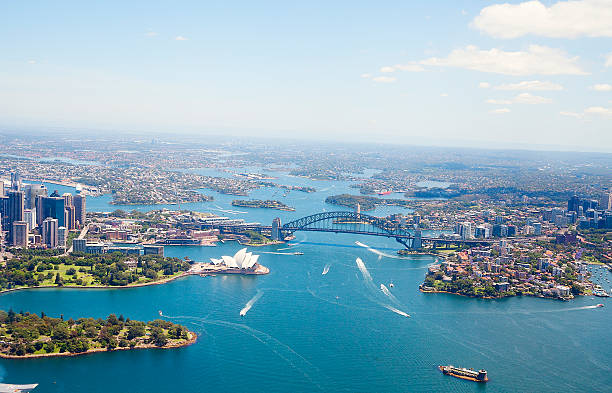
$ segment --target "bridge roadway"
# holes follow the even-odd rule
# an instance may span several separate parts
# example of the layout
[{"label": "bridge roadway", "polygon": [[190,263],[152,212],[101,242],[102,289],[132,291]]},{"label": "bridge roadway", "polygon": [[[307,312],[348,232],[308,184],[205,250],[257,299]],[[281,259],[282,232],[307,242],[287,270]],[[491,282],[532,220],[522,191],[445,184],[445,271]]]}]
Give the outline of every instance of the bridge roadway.
[{"label": "bridge roadway", "polygon": [[[294,227],[287,227],[283,226],[281,230],[291,233],[299,231],[337,233],[355,234],[373,236],[386,237],[388,238],[414,240],[414,235],[404,234],[397,234],[378,232],[359,230],[320,228],[312,228],[304,227],[300,228]],[[488,239],[454,239],[430,237],[421,237],[422,242],[428,242],[442,244],[463,244],[475,246],[480,245],[491,244],[495,241]],[[211,225],[210,229],[218,229],[223,232],[232,233],[241,232],[246,230],[250,230],[258,232],[272,232],[272,226],[256,225]]]},{"label": "bridge roadway", "polygon": [[[300,218],[280,226],[280,220],[275,219],[272,226],[268,226],[256,224],[223,224],[222,222],[202,224],[202,228],[218,229],[228,233],[238,233],[250,230],[268,234],[275,238],[284,238],[298,231],[354,234],[392,238],[409,248],[416,244],[413,242],[417,239],[416,247],[420,247],[418,240],[419,236],[415,236],[414,230],[404,228],[387,219],[349,211],[337,211],[318,213]],[[459,244],[474,245],[491,244],[493,240],[483,239],[456,239],[440,237],[420,237],[420,243],[445,244]]]}]

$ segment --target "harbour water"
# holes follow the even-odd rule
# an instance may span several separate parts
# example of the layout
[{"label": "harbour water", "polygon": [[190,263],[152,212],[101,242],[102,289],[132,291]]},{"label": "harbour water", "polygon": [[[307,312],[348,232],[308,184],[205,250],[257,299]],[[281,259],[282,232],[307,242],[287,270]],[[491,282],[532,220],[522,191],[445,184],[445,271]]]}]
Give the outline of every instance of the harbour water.
[{"label": "harbour water", "polygon": [[[142,350],[110,352],[77,357],[21,360],[0,360],[0,379],[13,383],[40,383],[37,392],[264,392],[432,392],[508,392],[609,391],[612,350],[610,300],[583,296],[569,302],[523,297],[495,300],[474,299],[444,294],[424,294],[417,291],[428,265],[435,262],[434,256],[396,257],[397,244],[394,240],[342,234],[299,233],[292,243],[248,250],[256,252],[300,252],[304,255],[261,254],[260,262],[272,270],[267,276],[245,276],[187,277],[163,285],[117,290],[39,289],[0,295],[0,309],[39,312],[66,318],[101,317],[114,313],[141,320],[157,319],[159,311],[200,334],[193,346],[170,350]],[[317,182],[317,189],[334,188],[311,194],[296,192],[274,198],[296,207],[296,212],[252,209],[235,217],[269,223],[275,215],[287,220],[319,211],[338,209],[323,202],[327,195],[349,191],[347,182]],[[223,255],[232,255],[241,247],[232,241],[215,247],[166,246],[165,255],[202,261]],[[443,376],[436,367],[441,364],[488,369],[490,381],[485,385]],[[246,211],[228,206],[234,197],[215,195],[216,201],[182,208],[213,212],[217,209]],[[103,201],[89,198],[88,209],[111,211],[119,206],[101,209]],[[274,189],[255,190],[251,198],[271,196]],[[386,208],[373,214],[385,214],[401,208]],[[367,273],[359,269],[355,259],[361,258]],[[589,307],[604,302],[605,308]],[[250,303],[244,317],[239,313]],[[310,183],[296,178],[298,184]],[[602,271],[602,279],[611,275]],[[356,240],[370,247],[358,246]]]}]

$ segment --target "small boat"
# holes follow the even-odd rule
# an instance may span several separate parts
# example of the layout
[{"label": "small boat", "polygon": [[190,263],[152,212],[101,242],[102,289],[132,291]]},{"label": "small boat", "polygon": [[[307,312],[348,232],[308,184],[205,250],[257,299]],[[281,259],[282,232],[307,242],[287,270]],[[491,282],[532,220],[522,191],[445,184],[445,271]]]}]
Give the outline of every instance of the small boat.
[{"label": "small boat", "polygon": [[601,308],[599,307],[604,307],[604,304],[597,304],[596,307]]},{"label": "small boat", "polygon": [[392,284],[391,282],[389,285],[390,288],[393,288],[394,286],[393,282]]}]

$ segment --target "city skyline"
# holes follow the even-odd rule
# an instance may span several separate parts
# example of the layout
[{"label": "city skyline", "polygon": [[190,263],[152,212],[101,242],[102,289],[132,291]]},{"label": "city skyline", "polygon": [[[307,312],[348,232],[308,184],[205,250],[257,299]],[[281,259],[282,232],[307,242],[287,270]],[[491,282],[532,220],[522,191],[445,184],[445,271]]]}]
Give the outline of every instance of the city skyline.
[{"label": "city skyline", "polygon": [[545,2],[442,2],[427,5],[390,2],[382,5],[342,3],[276,4],[270,1],[260,5],[182,2],[178,4],[144,3],[89,5],[70,1],[55,5],[10,4],[7,8],[0,47],[9,55],[0,61],[0,128],[8,131],[16,129],[92,129],[199,135],[263,136],[426,145],[601,151],[612,151],[612,54],[609,46],[612,35],[612,4],[602,0]]}]

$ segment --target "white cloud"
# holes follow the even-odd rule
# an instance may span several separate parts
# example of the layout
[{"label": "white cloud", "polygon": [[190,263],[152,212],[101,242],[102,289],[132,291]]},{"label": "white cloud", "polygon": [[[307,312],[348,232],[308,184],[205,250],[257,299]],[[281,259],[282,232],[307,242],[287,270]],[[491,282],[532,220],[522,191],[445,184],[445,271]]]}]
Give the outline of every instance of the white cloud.
[{"label": "white cloud", "polygon": [[583,36],[592,37],[612,37],[612,1],[606,0],[575,0],[573,1],[560,1],[548,7],[539,1],[529,1],[517,4],[496,4],[483,8],[478,16],[474,18],[471,25],[477,29],[491,36],[499,38],[515,38],[530,34],[556,38],[574,38]]},{"label": "white cloud", "polygon": [[36,64],[36,60],[28,60],[28,62],[27,60],[28,64]]},{"label": "white cloud", "polygon": [[513,101],[512,100],[496,99],[489,99],[485,101],[485,102],[489,104],[500,105],[509,105],[513,103]]},{"label": "white cloud", "polygon": [[184,41],[188,40],[187,38],[179,35],[180,36],[178,36],[174,39],[177,41]]},{"label": "white cloud", "polygon": [[518,95],[512,100],[516,103],[521,104],[527,104],[531,105],[536,104],[544,104],[551,103],[552,99],[530,94],[531,93],[522,93]]},{"label": "white cloud", "polygon": [[487,82],[480,82],[478,86],[478,87],[483,89],[487,89],[491,87],[491,84]]},{"label": "white cloud", "polygon": [[395,72],[397,71],[416,72],[420,72],[425,71],[424,67],[415,62],[409,62],[411,63],[403,64],[398,64],[391,66],[385,66],[380,69],[380,72],[387,73]]},{"label": "white cloud", "polygon": [[584,118],[588,115],[597,115],[602,116],[608,118],[608,117],[612,118],[612,108],[607,108],[599,106],[595,106],[587,108],[581,113],[564,111],[560,112],[561,115],[571,117],[580,118]]},{"label": "white cloud", "polygon": [[512,75],[529,75],[533,74],[550,75],[583,75],[588,74],[577,65],[578,57],[571,58],[562,50],[536,45],[530,45],[527,51],[509,52],[494,48],[489,50],[481,50],[475,46],[470,46],[463,48],[455,49],[445,58],[430,58],[419,62],[424,65],[446,67],[455,67],[485,72]]},{"label": "white cloud", "polygon": [[492,110],[491,109],[490,113],[495,114],[503,114],[511,112],[512,111],[508,108],[500,108]]},{"label": "white cloud", "polygon": [[583,118],[585,114],[573,112],[562,111],[561,110],[560,115],[577,118]]},{"label": "white cloud", "polygon": [[536,91],[558,91],[563,90],[563,86],[551,82],[534,80],[535,81],[523,81],[518,83],[508,84],[503,84],[495,87],[495,89],[500,90],[513,90]]},{"label": "white cloud", "polygon": [[612,108],[596,107],[590,107],[586,109],[585,108],[585,113],[590,114],[595,114],[605,116],[612,116]]},{"label": "white cloud", "polygon": [[395,77],[379,76],[378,77],[374,77],[372,80],[376,82],[383,83],[392,83],[396,81],[397,80]]},{"label": "white cloud", "polygon": [[612,53],[611,53],[607,55],[605,66],[608,67],[612,67]]},{"label": "white cloud", "polygon": [[511,99],[489,99],[485,101],[487,103],[497,105],[525,104],[530,105],[551,103],[552,101],[551,99],[535,95],[528,93],[521,93]]},{"label": "white cloud", "polygon": [[597,91],[601,91],[605,92],[612,91],[612,85],[608,84],[597,84],[593,86],[591,86],[591,89]]},{"label": "white cloud", "polygon": [[362,78],[366,78],[366,79],[371,77],[371,74],[367,73],[364,73],[359,76]]},{"label": "white cloud", "polygon": [[447,97],[450,95],[447,93],[441,93],[440,96],[443,97]]},{"label": "white cloud", "polygon": [[149,37],[153,37],[158,35],[158,33],[153,31],[149,31],[144,34]]}]

